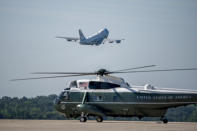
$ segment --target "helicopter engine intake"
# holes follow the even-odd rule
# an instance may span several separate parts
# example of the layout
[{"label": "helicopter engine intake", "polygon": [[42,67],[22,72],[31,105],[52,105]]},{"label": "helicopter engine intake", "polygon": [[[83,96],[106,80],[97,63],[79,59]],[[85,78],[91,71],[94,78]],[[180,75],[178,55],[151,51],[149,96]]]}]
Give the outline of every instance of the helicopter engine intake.
[{"label": "helicopter engine intake", "polygon": [[155,87],[149,84],[147,84],[144,86],[144,90],[154,90],[155,88]]}]

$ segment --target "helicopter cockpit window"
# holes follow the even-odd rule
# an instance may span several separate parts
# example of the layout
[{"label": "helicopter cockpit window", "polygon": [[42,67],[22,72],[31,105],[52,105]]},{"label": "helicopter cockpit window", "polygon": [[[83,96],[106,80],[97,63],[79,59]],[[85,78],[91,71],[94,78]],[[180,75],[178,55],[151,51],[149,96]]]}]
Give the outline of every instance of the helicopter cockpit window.
[{"label": "helicopter cockpit window", "polygon": [[72,81],[70,84],[69,88],[77,88],[77,82],[76,81]]},{"label": "helicopter cockpit window", "polygon": [[64,91],[61,92],[59,96],[60,99],[64,99],[69,100],[69,91],[64,90]]},{"label": "helicopter cockpit window", "polygon": [[110,89],[118,87],[120,87],[120,85],[111,83],[104,82],[92,81],[90,82],[89,83],[89,88],[92,89]]}]

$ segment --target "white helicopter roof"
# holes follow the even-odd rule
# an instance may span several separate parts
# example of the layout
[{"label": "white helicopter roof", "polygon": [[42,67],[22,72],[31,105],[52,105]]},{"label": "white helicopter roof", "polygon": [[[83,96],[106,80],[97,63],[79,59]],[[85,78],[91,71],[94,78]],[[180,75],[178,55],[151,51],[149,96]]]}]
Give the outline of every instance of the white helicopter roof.
[{"label": "white helicopter roof", "polygon": [[121,86],[125,87],[129,86],[128,83],[125,82],[123,78],[113,76],[107,75],[105,76],[97,76],[96,79],[81,79],[76,81],[79,82],[85,82],[96,81],[100,82],[98,81],[103,82],[112,83],[117,84]]},{"label": "white helicopter roof", "polygon": [[[115,90],[120,91],[121,91],[125,92],[123,91],[131,92],[131,90],[127,90],[129,89],[127,88],[132,89],[133,92],[150,93],[181,93],[185,94],[190,93],[195,93],[196,95],[197,91],[195,90],[178,89],[172,88],[161,88],[155,87],[149,84],[147,84],[143,86],[137,86],[133,85],[131,86],[126,82],[122,78],[108,75],[104,76],[99,76],[95,79],[83,79],[77,80],[77,83],[84,82],[90,83],[88,82],[92,81],[105,82],[112,83],[120,85],[120,87]],[[122,87],[127,87],[125,88],[120,88]]]}]

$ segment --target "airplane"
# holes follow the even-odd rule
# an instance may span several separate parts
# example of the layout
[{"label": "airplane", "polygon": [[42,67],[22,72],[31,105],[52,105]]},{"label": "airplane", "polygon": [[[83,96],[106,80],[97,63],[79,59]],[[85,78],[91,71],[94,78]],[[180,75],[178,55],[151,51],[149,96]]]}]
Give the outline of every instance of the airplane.
[{"label": "airplane", "polygon": [[70,42],[78,42],[82,45],[94,45],[98,46],[105,43],[105,42],[114,43],[114,42],[117,43],[121,43],[122,40],[125,40],[123,39],[108,39],[109,31],[105,28],[98,31],[98,32],[86,38],[82,32],[81,28],[80,30],[79,28],[79,36],[81,37],[77,38],[79,37],[66,37],[58,36],[55,38],[60,38],[65,39]]},{"label": "airplane", "polygon": [[117,117],[138,117],[140,120],[144,117],[160,117],[160,120],[164,123],[168,123],[168,120],[165,115],[169,108],[175,108],[181,106],[186,106],[192,104],[197,104],[197,90],[182,89],[170,88],[161,88],[155,87],[149,84],[142,86],[129,85],[124,79],[119,77],[113,76],[110,74],[136,73],[162,72],[171,71],[188,71],[197,70],[197,68],[182,68],[172,69],[150,70],[139,70],[139,69],[151,67],[156,65],[147,65],[149,66],[144,66],[113,71],[109,71],[105,69],[101,69],[97,71],[93,72],[36,72],[32,74],[56,75],[55,76],[37,77],[18,79],[13,79],[12,81],[24,80],[39,79],[51,78],[72,77],[94,75],[98,76],[94,79],[82,79],[71,81],[69,85],[65,88],[55,100],[54,102],[56,110],[64,114],[68,118],[80,118],[80,122],[86,122],[89,117],[91,116],[95,117],[97,122],[102,122],[104,117],[108,116]]}]

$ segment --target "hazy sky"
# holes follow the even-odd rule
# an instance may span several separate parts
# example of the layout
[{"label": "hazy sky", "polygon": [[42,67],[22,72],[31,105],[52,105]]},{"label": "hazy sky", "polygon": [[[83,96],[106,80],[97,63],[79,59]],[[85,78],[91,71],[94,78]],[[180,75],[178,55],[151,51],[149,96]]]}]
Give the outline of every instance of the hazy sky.
[{"label": "hazy sky", "polygon": [[[115,70],[139,66],[154,64],[159,65],[152,69],[197,67],[197,0],[101,0],[60,0],[56,1],[52,0],[0,0],[0,96],[24,96],[31,97],[39,95],[59,94],[59,92],[65,88],[67,83],[71,80],[85,78],[87,77],[80,77],[52,79],[11,82],[9,80],[15,78],[20,78],[36,76],[28,73],[40,71],[95,71],[101,68],[105,68],[109,70]],[[190,71],[186,72],[145,73],[133,74],[118,74],[116,75],[122,77],[132,85],[143,85],[147,83],[160,87],[175,88],[185,88],[197,90],[197,71]],[[75,43],[71,43],[61,39],[56,39],[55,36],[72,36],[78,37],[78,29],[81,28],[86,36],[90,35],[102,28],[107,28],[110,32],[109,37],[113,39],[120,38],[126,38],[121,44],[115,45],[111,44],[107,44],[99,46],[83,46]]]}]

